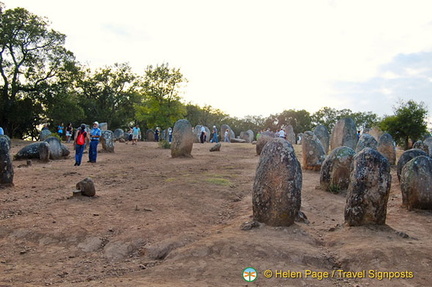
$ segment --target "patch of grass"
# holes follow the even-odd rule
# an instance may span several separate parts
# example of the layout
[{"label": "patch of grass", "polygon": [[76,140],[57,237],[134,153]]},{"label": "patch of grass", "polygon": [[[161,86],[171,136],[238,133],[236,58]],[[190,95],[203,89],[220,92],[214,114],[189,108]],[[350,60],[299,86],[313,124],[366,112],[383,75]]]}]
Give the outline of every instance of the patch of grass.
[{"label": "patch of grass", "polygon": [[336,184],[332,184],[328,187],[328,191],[334,194],[339,194],[341,191],[340,187]]},{"label": "patch of grass", "polygon": [[230,180],[223,178],[215,177],[211,177],[213,178],[206,178],[205,181],[211,184],[219,185],[224,186],[231,186],[232,184]]},{"label": "patch of grass", "polygon": [[171,145],[168,141],[164,140],[163,140],[159,142],[159,146],[164,149],[171,149]]}]

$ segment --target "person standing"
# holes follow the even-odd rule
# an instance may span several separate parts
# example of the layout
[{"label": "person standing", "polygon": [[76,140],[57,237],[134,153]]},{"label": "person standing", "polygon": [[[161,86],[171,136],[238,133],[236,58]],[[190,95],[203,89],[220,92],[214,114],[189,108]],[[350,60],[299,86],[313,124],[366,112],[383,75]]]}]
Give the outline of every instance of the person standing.
[{"label": "person standing", "polygon": [[4,135],[4,131],[2,127],[0,127],[0,135]]},{"label": "person standing", "polygon": [[137,143],[139,136],[141,132],[139,127],[137,123],[135,127],[133,127],[132,132],[132,145],[137,145]]},{"label": "person standing", "polygon": [[70,122],[66,128],[66,137],[67,143],[70,143],[71,138],[73,133],[73,129],[72,122],[71,124]]},{"label": "person standing", "polygon": [[101,131],[99,128],[99,124],[96,120],[93,124],[93,127],[90,132],[90,138],[89,157],[89,162],[94,163],[96,163],[97,157],[97,148],[101,135]]},{"label": "person standing", "polygon": [[217,136],[218,131],[216,127],[217,126],[213,126],[213,133],[212,142],[214,143],[218,143],[218,134]]},{"label": "person standing", "polygon": [[200,141],[202,143],[204,143],[206,140],[206,130],[204,126],[201,126]]},{"label": "person standing", "polygon": [[86,127],[83,123],[80,128],[78,130],[74,139],[74,144],[76,153],[75,156],[75,162],[74,166],[79,166],[81,165],[82,157],[85,147],[86,141],[88,141],[88,135],[86,131],[85,132]]},{"label": "person standing", "polygon": [[173,142],[172,141],[172,133],[173,131],[171,127],[169,127],[168,130],[169,139],[169,143]]},{"label": "person standing", "polygon": [[64,128],[64,124],[62,122],[59,126],[58,124],[57,131],[57,132],[61,139],[63,139]]},{"label": "person standing", "polygon": [[229,131],[229,129],[226,129],[224,135],[224,142],[230,142]]}]

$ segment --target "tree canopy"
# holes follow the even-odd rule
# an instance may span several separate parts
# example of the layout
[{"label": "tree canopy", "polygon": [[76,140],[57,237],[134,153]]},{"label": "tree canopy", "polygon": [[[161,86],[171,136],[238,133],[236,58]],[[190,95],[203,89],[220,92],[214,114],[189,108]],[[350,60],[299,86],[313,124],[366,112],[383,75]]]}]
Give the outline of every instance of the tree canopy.
[{"label": "tree canopy", "polygon": [[396,142],[401,145],[406,149],[408,149],[410,145],[410,140],[414,142],[422,138],[427,132],[427,128],[426,117],[428,112],[423,102],[417,103],[412,100],[405,102],[401,101],[397,107],[394,107],[394,115],[388,116],[383,119],[380,124],[380,128],[392,135]]}]

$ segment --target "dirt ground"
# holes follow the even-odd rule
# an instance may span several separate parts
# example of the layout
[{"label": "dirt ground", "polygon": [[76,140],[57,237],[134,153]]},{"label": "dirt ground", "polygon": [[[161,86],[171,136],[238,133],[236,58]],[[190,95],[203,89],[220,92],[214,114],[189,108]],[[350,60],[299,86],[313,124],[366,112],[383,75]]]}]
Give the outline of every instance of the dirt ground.
[{"label": "dirt ground", "polygon": [[[163,149],[153,142],[140,142],[136,145],[116,143],[115,153],[99,153],[97,164],[86,163],[88,154],[84,154],[83,165],[75,168],[72,144],[67,144],[71,151],[71,158],[43,163],[33,159],[31,167],[24,161],[14,161],[14,187],[0,189],[0,286],[259,286],[431,286],[432,250],[432,211],[408,211],[401,207],[401,192],[394,167],[392,171],[393,179],[387,214],[387,226],[348,227],[344,225],[345,194],[333,194],[319,189],[319,172],[303,171],[302,208],[310,223],[298,222],[289,227],[277,228],[263,225],[249,230],[242,230],[242,224],[252,220],[251,194],[258,158],[253,144],[222,144],[221,152],[208,152],[213,143],[195,144],[192,152],[193,158],[181,159],[171,158],[169,149]],[[76,183],[87,177],[92,178],[96,187],[96,198],[72,196]],[[257,270],[256,281],[248,282],[243,279],[243,270],[250,266]],[[27,142],[13,141],[11,153],[15,154]],[[295,146],[297,153],[301,156],[301,146]]]}]

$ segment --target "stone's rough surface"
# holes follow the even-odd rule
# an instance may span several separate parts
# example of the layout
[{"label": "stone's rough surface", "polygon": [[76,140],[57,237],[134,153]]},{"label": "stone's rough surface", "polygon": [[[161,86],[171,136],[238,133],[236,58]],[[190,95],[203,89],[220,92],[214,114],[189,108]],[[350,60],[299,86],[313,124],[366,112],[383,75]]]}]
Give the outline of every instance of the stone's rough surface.
[{"label": "stone's rough surface", "polygon": [[114,151],[115,146],[114,143],[114,133],[110,130],[106,130],[101,132],[102,135],[100,141],[102,145],[103,150],[106,152],[108,152],[113,153]]},{"label": "stone's rough surface", "polygon": [[241,132],[240,135],[240,139],[246,140],[244,141],[247,143],[251,143],[254,139],[254,132],[252,130],[248,130],[245,132]]},{"label": "stone's rough surface", "polygon": [[4,186],[6,187],[13,186],[14,171],[12,163],[12,160],[10,155],[11,141],[9,137],[5,135],[0,135],[0,186]]},{"label": "stone's rough surface", "polygon": [[299,212],[301,204],[302,172],[300,164],[297,159],[292,145],[287,140],[276,138],[268,142],[265,146],[261,154],[254,181],[252,198],[253,206],[253,214],[254,220],[272,226],[289,226],[293,224]]},{"label": "stone's rough surface", "polygon": [[116,129],[114,132],[114,140],[117,140],[124,139],[125,133],[123,129]]},{"label": "stone's rough surface", "polygon": [[293,128],[292,125],[287,125],[285,128],[286,138],[292,145],[296,144],[296,136]]},{"label": "stone's rough surface", "polygon": [[304,133],[302,141],[302,158],[303,168],[307,170],[320,170],[323,162],[325,158],[325,154],[324,149],[320,141],[316,135],[312,131],[308,131]]},{"label": "stone's rough surface", "polygon": [[431,156],[432,156],[432,137],[430,137],[426,138],[423,142],[425,146],[426,144],[428,151],[428,155]]},{"label": "stone's rough surface", "polygon": [[330,134],[326,126],[322,125],[320,125],[316,127],[315,128],[313,131],[314,133],[318,138],[322,144],[324,149],[325,154],[327,154],[329,150],[330,138]]},{"label": "stone's rough surface", "polygon": [[396,150],[394,141],[391,135],[387,133],[383,133],[379,138],[377,150],[386,157],[389,162],[391,165],[395,165],[396,161]]},{"label": "stone's rough surface", "polygon": [[50,137],[52,133],[51,132],[51,131],[47,129],[43,129],[40,134],[40,137],[39,137],[41,141],[45,141],[48,137]]},{"label": "stone's rough surface", "polygon": [[185,119],[181,119],[176,122],[173,129],[173,138],[171,146],[171,155],[173,158],[180,157],[192,157],[191,153],[192,151],[194,140],[194,135],[192,131],[192,127],[189,121]]},{"label": "stone's rough surface", "polygon": [[76,184],[76,189],[80,191],[82,196],[83,195],[86,196],[91,196],[89,197],[95,196],[96,193],[94,183],[92,179],[90,178],[85,178],[85,179],[81,181]]},{"label": "stone's rough surface", "polygon": [[212,147],[210,148],[210,152],[219,151],[220,151],[221,145],[221,143],[218,143],[216,144]]},{"label": "stone's rough surface", "polygon": [[359,153],[355,155],[353,163],[353,168],[351,173],[345,209],[345,222],[351,226],[356,226],[370,224],[375,224],[380,225],[385,224],[388,198],[391,185],[390,165],[387,159],[376,150],[369,148],[365,148]]},{"label": "stone's rough surface", "polygon": [[259,137],[256,144],[256,151],[257,155],[260,155],[265,145],[270,141],[275,138],[275,134],[272,132],[262,132]]},{"label": "stone's rough surface", "polygon": [[351,168],[355,152],[353,149],[343,146],[345,147],[339,147],[333,150],[329,155],[323,162],[320,174],[320,185],[324,190],[334,192],[346,191],[349,185]]},{"label": "stone's rough surface", "polygon": [[403,168],[405,164],[414,158],[422,155],[426,156],[428,155],[425,151],[418,149],[411,149],[403,152],[398,161],[397,166],[397,175],[399,182],[401,178],[401,173]]},{"label": "stone's rough surface", "polygon": [[367,147],[377,150],[378,144],[377,140],[372,136],[372,135],[365,133],[361,135],[357,143],[355,151],[357,153]]},{"label": "stone's rough surface", "polygon": [[39,146],[38,147],[39,155],[39,159],[44,162],[48,162],[50,158],[50,145],[49,143],[44,141],[45,142],[40,142]]},{"label": "stone's rough surface", "polygon": [[432,210],[432,158],[426,155],[422,155],[412,159],[403,166],[400,179],[402,195],[402,204],[410,210],[415,208]]},{"label": "stone's rough surface", "polygon": [[338,121],[335,125],[332,131],[331,135],[330,146],[330,151],[340,146],[346,146],[351,148],[355,150],[357,143],[357,132],[355,123],[353,119],[349,118],[345,118]]},{"label": "stone's rough surface", "polygon": [[69,149],[63,144],[60,141],[57,137],[50,137],[45,140],[50,146],[50,159],[55,160],[60,159],[64,157],[67,157],[70,153]]}]

